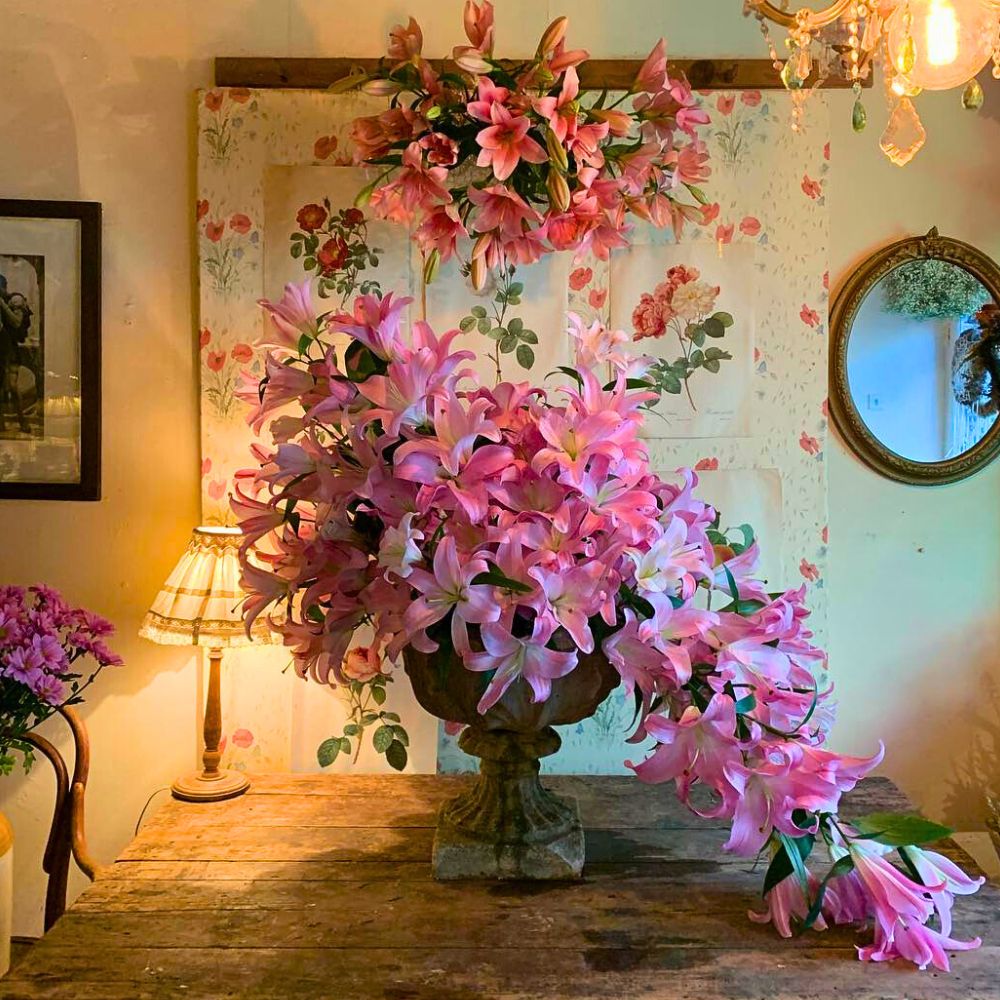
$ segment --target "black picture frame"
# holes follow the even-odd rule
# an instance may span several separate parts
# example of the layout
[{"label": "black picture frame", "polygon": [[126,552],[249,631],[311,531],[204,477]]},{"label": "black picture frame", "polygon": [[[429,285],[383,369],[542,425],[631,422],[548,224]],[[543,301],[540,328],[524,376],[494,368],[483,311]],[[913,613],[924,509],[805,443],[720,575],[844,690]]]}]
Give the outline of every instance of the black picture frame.
[{"label": "black picture frame", "polygon": [[78,221],[80,227],[79,260],[80,315],[78,328],[80,339],[80,481],[69,483],[18,481],[0,481],[0,499],[94,501],[101,499],[101,375],[102,287],[102,205],[95,202],[48,200],[0,199],[0,218],[45,219]]}]

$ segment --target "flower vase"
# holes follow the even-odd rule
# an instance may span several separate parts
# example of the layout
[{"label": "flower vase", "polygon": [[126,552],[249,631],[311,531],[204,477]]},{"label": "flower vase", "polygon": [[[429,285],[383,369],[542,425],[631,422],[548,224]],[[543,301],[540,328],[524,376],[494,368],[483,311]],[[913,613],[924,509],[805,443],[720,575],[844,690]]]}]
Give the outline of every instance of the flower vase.
[{"label": "flower vase", "polygon": [[546,789],[539,778],[540,758],[556,753],[562,741],[553,726],[573,724],[591,716],[620,681],[619,675],[600,653],[580,656],[577,667],[567,676],[553,681],[551,696],[538,704],[528,683],[519,677],[487,712],[482,714],[476,709],[490,678],[468,670],[451,650],[426,655],[411,648],[404,651],[404,665],[419,704],[441,720],[466,724],[458,745],[480,761],[478,777],[468,790],[443,804],[439,814],[432,859],[434,877],[443,880],[486,878],[541,880],[578,878],[584,865],[584,832],[575,800],[560,798]]}]

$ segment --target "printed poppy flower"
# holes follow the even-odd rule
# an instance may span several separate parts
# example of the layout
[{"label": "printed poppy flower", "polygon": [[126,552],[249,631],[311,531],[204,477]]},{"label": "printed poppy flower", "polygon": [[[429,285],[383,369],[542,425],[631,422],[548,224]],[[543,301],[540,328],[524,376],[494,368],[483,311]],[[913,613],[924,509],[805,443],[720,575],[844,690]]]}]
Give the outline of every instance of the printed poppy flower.
[{"label": "printed poppy flower", "polygon": [[328,159],[338,148],[339,142],[337,136],[333,135],[319,136],[315,141],[314,146],[314,158],[322,160]]},{"label": "printed poppy flower", "polygon": [[207,346],[211,340],[211,331],[207,328],[201,328],[199,335],[199,345],[201,349]]},{"label": "printed poppy flower", "polygon": [[223,351],[213,351],[206,354],[206,365],[211,371],[218,372],[223,368],[226,360],[226,353]]},{"label": "printed poppy flower", "polygon": [[817,566],[803,558],[800,563],[799,569],[802,576],[807,580],[811,582],[815,582],[820,579],[820,574]]},{"label": "printed poppy flower", "polygon": [[204,102],[207,109],[213,112],[218,112],[222,106],[224,98],[224,94],[219,91],[210,91],[205,95]]},{"label": "printed poppy flower", "polygon": [[741,222],[739,227],[742,234],[751,237],[759,235],[762,227],[760,222],[756,217],[750,216],[746,216]]},{"label": "printed poppy flower", "polygon": [[823,156],[825,160],[829,161],[831,157],[831,145],[829,141],[827,141],[824,146]]},{"label": "printed poppy flower", "polygon": [[711,457],[709,458],[703,458],[698,461],[695,466],[695,471],[716,471],[719,467],[719,461],[717,457]]},{"label": "printed poppy flower", "polygon": [[242,213],[235,213],[229,220],[230,229],[239,234],[244,235],[252,229],[252,223],[249,217]]},{"label": "printed poppy flower", "polygon": [[323,226],[328,216],[326,209],[321,205],[315,203],[311,203],[302,207],[298,212],[296,216],[296,220],[299,227],[303,231],[311,233]]},{"label": "printed poppy flower", "polygon": [[233,745],[242,749],[248,749],[254,745],[254,737],[251,731],[245,728],[241,728],[234,731],[232,735],[232,741]]},{"label": "printed poppy flower", "polygon": [[254,352],[252,347],[248,344],[241,342],[233,347],[231,351],[231,357],[239,363],[244,364],[248,362],[253,358]]},{"label": "printed poppy flower", "polygon": [[809,435],[804,431],[800,435],[799,443],[800,447],[810,455],[817,455],[820,451],[820,443],[816,438]]},{"label": "printed poppy flower", "polygon": [[821,411],[823,415],[826,419],[829,419],[829,399],[825,397],[821,405]]},{"label": "printed poppy flower", "polygon": [[346,262],[348,255],[348,246],[342,238],[336,237],[326,241],[317,253],[317,259],[322,267],[324,274],[330,274],[342,268]]},{"label": "printed poppy flower", "polygon": [[207,489],[209,496],[214,500],[219,501],[225,496],[227,483],[226,479],[217,479],[210,482]]},{"label": "printed poppy flower", "polygon": [[822,195],[822,187],[821,182],[811,179],[806,173],[803,177],[801,186],[803,191],[809,198],[816,199]]},{"label": "printed poppy flower", "polygon": [[702,224],[708,226],[718,218],[721,208],[720,204],[716,202],[702,207]]},{"label": "printed poppy flower", "polygon": [[211,241],[216,243],[220,241],[225,231],[225,221],[210,222],[206,223],[204,228],[205,236]]},{"label": "printed poppy flower", "polygon": [[243,104],[250,100],[251,92],[248,88],[232,88],[228,91],[230,99],[237,103]]},{"label": "printed poppy flower", "polygon": [[715,240],[721,245],[727,245],[731,243],[734,235],[734,227],[731,223],[727,225],[719,225],[716,230]]},{"label": "printed poppy flower", "polygon": [[593,272],[591,268],[587,267],[578,267],[571,272],[569,279],[569,284],[571,289],[577,291],[582,290],[591,280],[593,276]]},{"label": "printed poppy flower", "polygon": [[740,98],[743,104],[749,107],[756,107],[761,103],[762,95],[759,90],[749,90],[741,92]]},{"label": "printed poppy flower", "polygon": [[805,324],[813,328],[817,327],[820,321],[820,316],[818,312],[810,308],[807,304],[803,304],[800,313],[800,317]]},{"label": "printed poppy flower", "polygon": [[198,199],[196,203],[196,219],[199,221],[207,215],[210,207],[208,200],[202,199]]},{"label": "printed poppy flower", "polygon": [[601,309],[605,304],[608,294],[607,289],[593,289],[589,294],[588,300],[591,307],[597,310]]},{"label": "printed poppy flower", "polygon": [[828,544],[829,540],[829,531],[828,526],[824,526],[821,533],[821,537],[823,544]]},{"label": "printed poppy flower", "polygon": [[823,280],[823,288],[828,291],[830,286],[830,279],[829,272],[828,270],[824,272],[822,282]]},{"label": "printed poppy flower", "polygon": [[211,458],[207,457],[203,459],[201,466],[201,474],[203,477],[209,474],[212,468],[212,462]]},{"label": "printed poppy flower", "polygon": [[735,96],[731,94],[723,94],[718,97],[717,104],[718,111],[724,116],[730,115],[734,109],[735,105]]}]

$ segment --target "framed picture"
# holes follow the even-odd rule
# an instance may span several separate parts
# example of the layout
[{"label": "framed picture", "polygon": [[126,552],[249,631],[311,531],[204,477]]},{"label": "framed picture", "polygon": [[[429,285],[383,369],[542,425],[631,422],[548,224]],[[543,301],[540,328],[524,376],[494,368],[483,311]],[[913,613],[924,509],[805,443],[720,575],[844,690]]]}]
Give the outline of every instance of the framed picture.
[{"label": "framed picture", "polygon": [[100,496],[101,420],[101,206],[97,203],[0,199],[0,499],[98,500]]}]

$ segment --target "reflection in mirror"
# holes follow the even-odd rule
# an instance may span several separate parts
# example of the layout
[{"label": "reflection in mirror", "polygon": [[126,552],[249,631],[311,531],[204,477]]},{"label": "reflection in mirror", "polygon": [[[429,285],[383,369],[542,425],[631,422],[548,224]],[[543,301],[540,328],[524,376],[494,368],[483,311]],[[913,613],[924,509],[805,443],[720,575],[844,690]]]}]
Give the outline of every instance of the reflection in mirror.
[{"label": "reflection in mirror", "polygon": [[908,261],[889,271],[870,289],[854,318],[847,347],[847,381],[855,408],[871,434],[890,451],[913,462],[934,463],[952,459],[970,450],[984,437],[997,419],[999,385],[994,383],[1000,337],[1000,315],[988,290],[968,270],[947,261],[930,258]]}]

